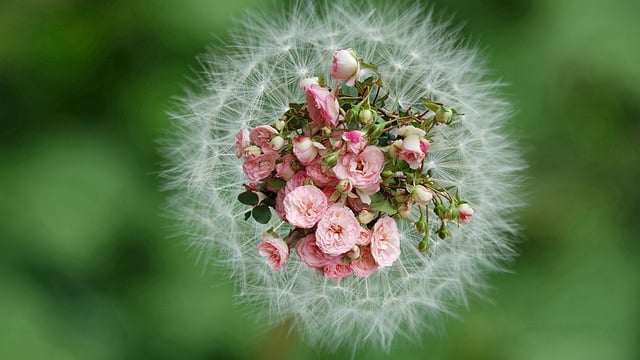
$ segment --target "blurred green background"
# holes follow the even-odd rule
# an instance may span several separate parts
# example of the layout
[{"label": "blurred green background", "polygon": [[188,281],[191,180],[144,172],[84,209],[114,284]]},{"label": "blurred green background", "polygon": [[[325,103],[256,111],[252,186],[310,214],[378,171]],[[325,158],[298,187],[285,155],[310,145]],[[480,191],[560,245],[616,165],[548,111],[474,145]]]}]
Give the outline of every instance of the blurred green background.
[{"label": "blurred green background", "polygon": [[[261,0],[209,1],[204,0],[160,1],[3,0],[0,4],[0,297],[0,359],[321,359],[331,356],[292,338],[283,340],[251,319],[250,308],[234,305],[232,286],[188,251],[183,238],[169,237],[175,224],[161,216],[166,194],[159,192],[162,159],[156,142],[170,127],[166,115],[200,68],[195,58],[210,45],[226,41],[233,17],[241,17],[245,9],[271,9]],[[489,300],[475,298],[459,318],[444,319],[441,331],[410,340],[397,339],[389,355],[368,349],[358,353],[357,359],[640,359],[640,227],[634,216],[640,214],[640,2],[634,0],[444,1],[431,2],[436,10],[452,13],[470,42],[479,44],[494,77],[511,84],[506,90],[517,111],[508,129],[519,139],[528,162],[526,194],[530,205],[522,213],[523,237],[512,273],[491,275]],[[352,354],[339,352],[331,358],[348,360]]]}]

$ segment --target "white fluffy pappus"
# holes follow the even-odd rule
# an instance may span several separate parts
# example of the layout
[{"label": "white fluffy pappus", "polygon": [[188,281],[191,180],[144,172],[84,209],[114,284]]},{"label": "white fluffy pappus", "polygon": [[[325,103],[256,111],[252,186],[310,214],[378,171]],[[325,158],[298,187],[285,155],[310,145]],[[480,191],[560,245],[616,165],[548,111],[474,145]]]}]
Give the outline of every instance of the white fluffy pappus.
[{"label": "white fluffy pappus", "polygon": [[[459,35],[446,24],[436,22],[430,12],[419,6],[352,4],[345,0],[317,5],[299,3],[286,13],[249,16],[235,31],[228,47],[202,59],[205,69],[200,93],[186,98],[180,111],[174,115],[175,133],[165,147],[171,165],[165,172],[168,188],[176,190],[170,202],[170,210],[180,218],[192,242],[215,264],[228,269],[239,286],[239,300],[261,306],[264,317],[275,323],[291,319],[297,331],[310,342],[333,348],[341,346],[356,347],[368,342],[388,349],[395,335],[411,336],[430,326],[438,316],[466,303],[466,294],[482,288],[482,273],[498,270],[514,253],[510,244],[516,233],[514,212],[521,204],[516,195],[519,173],[523,166],[519,153],[501,130],[510,113],[510,106],[499,94],[500,84],[485,80],[485,72],[475,50],[462,46]],[[431,249],[426,253],[417,252],[419,238],[411,222],[399,221],[402,254],[392,267],[380,269],[368,278],[347,277],[338,282],[316,274],[293,254],[282,270],[273,271],[255,249],[265,229],[280,223],[275,215],[267,226],[243,219],[248,207],[236,201],[246,180],[242,170],[242,160],[235,157],[234,138],[239,129],[273,123],[293,102],[302,103],[305,98],[299,86],[301,78],[329,73],[333,51],[353,47],[364,60],[377,64],[390,96],[386,108],[422,108],[425,97],[452,107],[461,113],[452,126],[436,126],[425,164],[435,180],[444,186],[455,185],[475,212],[470,224],[450,227],[452,237],[438,241],[435,232],[438,219],[431,213]]]}]

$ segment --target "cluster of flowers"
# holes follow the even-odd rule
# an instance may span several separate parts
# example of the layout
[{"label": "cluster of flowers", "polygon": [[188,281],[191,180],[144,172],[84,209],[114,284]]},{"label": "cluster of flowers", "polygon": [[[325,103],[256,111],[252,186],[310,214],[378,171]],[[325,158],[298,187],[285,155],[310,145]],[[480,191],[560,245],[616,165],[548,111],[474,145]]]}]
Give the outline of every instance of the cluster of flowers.
[{"label": "cluster of flowers", "polygon": [[[288,259],[292,246],[306,265],[335,280],[351,275],[367,278],[380,267],[391,266],[400,255],[400,238],[395,219],[409,219],[413,208],[417,206],[420,215],[414,226],[424,236],[417,247],[422,251],[428,250],[430,237],[427,211],[430,204],[441,223],[436,235],[443,239],[449,236],[448,222],[467,223],[473,212],[471,207],[432,180],[428,171],[423,170],[425,156],[430,145],[429,132],[437,124],[450,124],[457,113],[452,109],[426,99],[423,110],[400,109],[394,112],[386,110],[384,106],[387,95],[383,95],[383,83],[376,66],[361,60],[351,48],[334,52],[331,76],[337,83],[333,89],[328,88],[323,78],[306,78],[299,83],[306,97],[306,103],[294,104],[272,125],[259,126],[251,130],[241,128],[236,137],[236,156],[244,158],[243,171],[249,181],[237,200],[253,207],[244,216],[265,224],[269,222],[272,208],[292,228],[282,240],[273,227],[265,233],[257,248],[275,270],[281,269]],[[359,82],[365,69],[372,75]]]}]

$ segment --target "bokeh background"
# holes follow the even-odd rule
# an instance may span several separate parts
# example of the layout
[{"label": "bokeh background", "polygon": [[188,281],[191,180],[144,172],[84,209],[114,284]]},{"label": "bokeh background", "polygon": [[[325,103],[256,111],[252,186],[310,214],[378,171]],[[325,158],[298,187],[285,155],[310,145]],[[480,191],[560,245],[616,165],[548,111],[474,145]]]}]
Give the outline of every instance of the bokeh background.
[{"label": "bokeh background", "polygon": [[[161,215],[166,195],[159,191],[162,159],[156,142],[170,129],[167,112],[175,108],[175,97],[183,94],[200,68],[195,56],[228,39],[228,31],[245,10],[271,11],[273,4],[259,0],[209,1],[205,0],[159,1],[3,0],[0,4],[0,321],[0,359],[351,359],[350,352],[328,354],[253,321],[250,308],[233,304],[233,285],[187,249],[184,238],[171,235],[176,224]],[[640,212],[640,2],[633,0],[491,0],[479,1],[443,0],[430,3],[442,16],[466,24],[462,31],[471,44],[478,44],[495,77],[511,85],[505,90],[517,111],[508,129],[519,141],[529,164],[525,194],[530,205],[522,211],[523,237],[511,272],[489,276],[487,298],[473,298],[468,309],[460,309],[458,318],[444,318],[439,331],[396,341],[390,354],[364,349],[355,358],[380,359],[640,359],[640,227],[636,217]]]}]

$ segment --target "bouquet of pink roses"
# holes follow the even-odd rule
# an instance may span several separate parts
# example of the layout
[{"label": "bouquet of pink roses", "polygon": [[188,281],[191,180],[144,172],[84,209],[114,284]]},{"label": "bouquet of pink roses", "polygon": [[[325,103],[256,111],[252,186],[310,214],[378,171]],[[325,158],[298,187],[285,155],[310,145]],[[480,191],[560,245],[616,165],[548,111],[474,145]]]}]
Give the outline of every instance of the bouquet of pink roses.
[{"label": "bouquet of pink roses", "polygon": [[[386,110],[385,103],[388,99],[383,80],[375,65],[365,62],[351,49],[335,51],[330,75],[337,83],[333,89],[328,88],[322,76],[302,79],[300,85],[306,97],[306,103],[289,103],[289,109],[271,124],[240,130],[236,137],[236,156],[244,159],[242,169],[248,180],[237,200],[253,208],[245,213],[245,220],[252,218],[263,225],[269,222],[272,208],[283,221],[279,226],[268,230],[257,247],[260,254],[267,257],[273,269],[278,270],[284,266],[293,247],[304,264],[335,280],[351,275],[367,278],[380,267],[390,266],[400,257],[400,237],[396,221],[410,221],[412,210],[420,212],[414,227],[423,238],[417,244],[419,251],[428,251],[430,243],[428,211],[432,210],[441,223],[436,233],[441,240],[449,236],[448,222],[467,223],[474,210],[460,198],[455,188],[442,186],[432,179],[430,172],[424,165],[425,156],[433,139],[431,130],[436,126],[450,125],[456,118],[456,110],[424,98],[424,109],[416,109],[396,107],[394,112]],[[282,237],[277,232],[285,223],[289,233]]]}]

